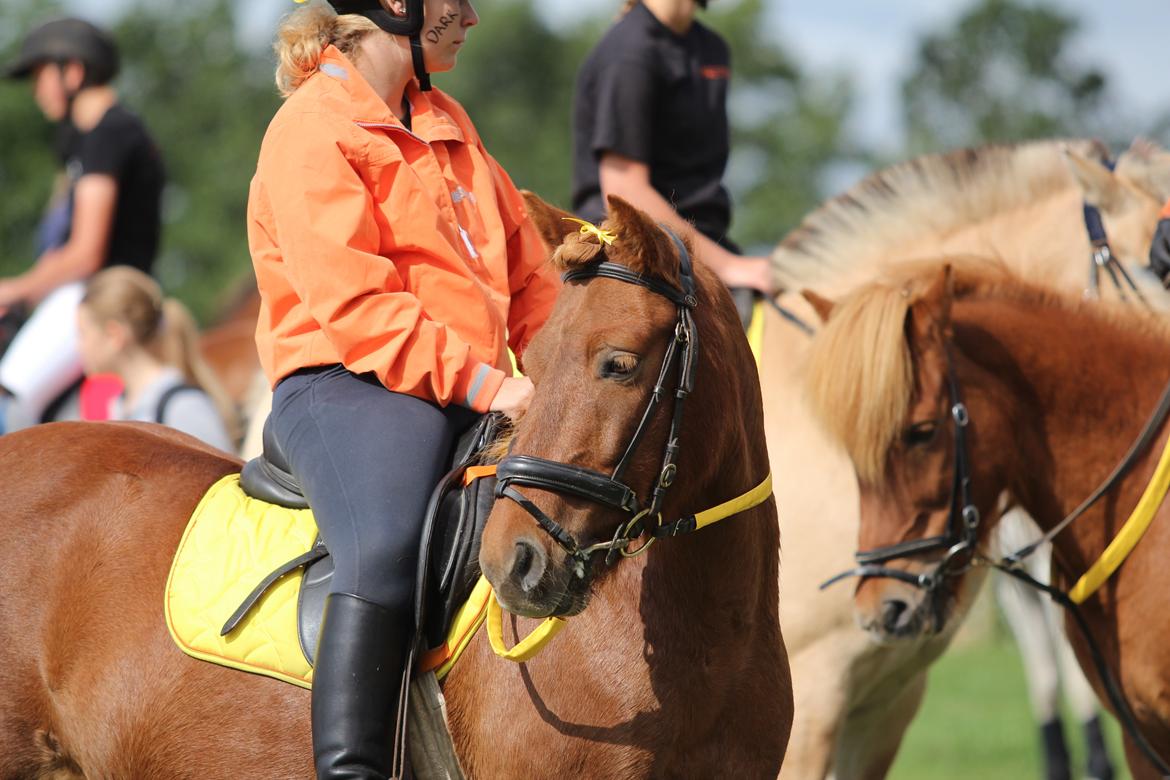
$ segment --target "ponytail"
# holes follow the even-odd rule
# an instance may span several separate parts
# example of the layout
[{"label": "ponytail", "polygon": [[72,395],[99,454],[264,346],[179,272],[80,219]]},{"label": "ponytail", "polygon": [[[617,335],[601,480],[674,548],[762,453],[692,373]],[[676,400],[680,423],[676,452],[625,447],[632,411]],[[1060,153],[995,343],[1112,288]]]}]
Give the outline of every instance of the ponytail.
[{"label": "ponytail", "polygon": [[167,298],[162,301],[160,322],[152,340],[146,345],[160,362],[179,370],[187,383],[199,388],[211,398],[224,423],[231,442],[239,442],[242,435],[241,424],[236,406],[210,367],[203,358],[199,344],[198,328],[188,309],[177,299]]},{"label": "ponytail", "polygon": [[274,47],[278,62],[275,75],[276,86],[282,96],[288,97],[318,69],[323,51],[328,45],[332,45],[351,58],[360,42],[369,34],[380,29],[366,17],[353,14],[339,15],[327,3],[315,2],[303,6],[287,15],[281,22]]}]

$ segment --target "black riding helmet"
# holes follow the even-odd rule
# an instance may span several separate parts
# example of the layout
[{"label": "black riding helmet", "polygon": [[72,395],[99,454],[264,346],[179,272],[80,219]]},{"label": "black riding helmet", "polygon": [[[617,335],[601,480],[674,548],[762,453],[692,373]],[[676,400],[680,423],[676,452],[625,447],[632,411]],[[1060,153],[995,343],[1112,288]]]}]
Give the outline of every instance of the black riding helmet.
[{"label": "black riding helmet", "polygon": [[64,64],[71,61],[80,61],[85,67],[85,78],[82,87],[104,85],[113,79],[119,68],[119,58],[117,48],[111,36],[103,30],[82,19],[69,17],[49,21],[29,32],[23,41],[18,58],[5,68],[5,75],[10,78],[20,79],[27,78],[37,66],[48,63]]},{"label": "black riding helmet", "polygon": [[424,0],[405,0],[405,16],[391,12],[385,0],[328,0],[338,14],[355,14],[365,16],[386,32],[396,35],[408,36],[410,42],[414,67],[421,91],[426,91],[431,89],[430,79],[425,67],[421,42],[421,32],[423,24]]}]

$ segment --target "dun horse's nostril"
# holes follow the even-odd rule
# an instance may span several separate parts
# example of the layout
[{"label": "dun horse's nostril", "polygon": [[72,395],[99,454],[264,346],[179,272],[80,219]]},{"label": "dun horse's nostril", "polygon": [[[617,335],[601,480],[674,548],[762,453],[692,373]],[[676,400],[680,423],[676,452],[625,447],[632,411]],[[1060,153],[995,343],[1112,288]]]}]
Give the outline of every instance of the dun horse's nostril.
[{"label": "dun horse's nostril", "polygon": [[887,633],[895,633],[905,621],[903,617],[908,611],[909,606],[906,602],[899,599],[888,599],[883,602],[882,626]]},{"label": "dun horse's nostril", "polygon": [[511,578],[526,593],[530,593],[541,581],[547,565],[547,558],[542,548],[525,540],[518,540],[515,544],[515,553],[511,573]]}]

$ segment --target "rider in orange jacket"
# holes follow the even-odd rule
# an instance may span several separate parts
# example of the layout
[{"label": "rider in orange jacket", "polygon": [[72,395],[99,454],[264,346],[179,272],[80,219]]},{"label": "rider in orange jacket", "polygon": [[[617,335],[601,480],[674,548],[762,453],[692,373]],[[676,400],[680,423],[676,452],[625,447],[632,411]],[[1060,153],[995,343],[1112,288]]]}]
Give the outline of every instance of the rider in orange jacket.
[{"label": "rider in orange jacket", "polygon": [[263,366],[274,387],[270,432],[300,482],[335,565],[316,653],[312,697],[312,735],[317,778],[382,778],[394,775],[393,743],[408,640],[413,626],[412,596],[422,518],[431,490],[442,475],[455,438],[487,409],[515,414],[527,406],[532,382],[509,376],[508,346],[522,359],[525,348],[550,312],[559,284],[512,181],[485,150],[469,118],[454,100],[429,86],[429,72],[449,71],[478,18],[468,0],[332,0],[303,7],[286,18],[279,33],[277,82],[288,98],[273,120],[263,142],[247,209],[249,238],[262,304],[256,336]]},{"label": "rider in orange jacket", "polygon": [[1150,251],[1149,260],[1150,268],[1162,281],[1165,286],[1170,290],[1170,201],[1168,201],[1160,214]]}]

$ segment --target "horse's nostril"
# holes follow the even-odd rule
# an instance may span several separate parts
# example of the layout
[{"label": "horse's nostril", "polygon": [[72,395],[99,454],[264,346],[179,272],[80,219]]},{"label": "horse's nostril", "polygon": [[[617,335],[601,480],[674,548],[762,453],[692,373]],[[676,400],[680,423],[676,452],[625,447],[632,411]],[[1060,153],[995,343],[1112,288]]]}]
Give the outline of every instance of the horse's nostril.
[{"label": "horse's nostril", "polygon": [[522,539],[515,542],[515,551],[511,573],[511,579],[518,584],[525,593],[531,592],[541,581],[547,565],[547,560],[544,550],[528,541]]},{"label": "horse's nostril", "polygon": [[893,633],[897,631],[905,621],[904,616],[908,613],[909,605],[905,601],[898,599],[888,599],[883,602],[882,624],[885,631],[889,633]]}]

